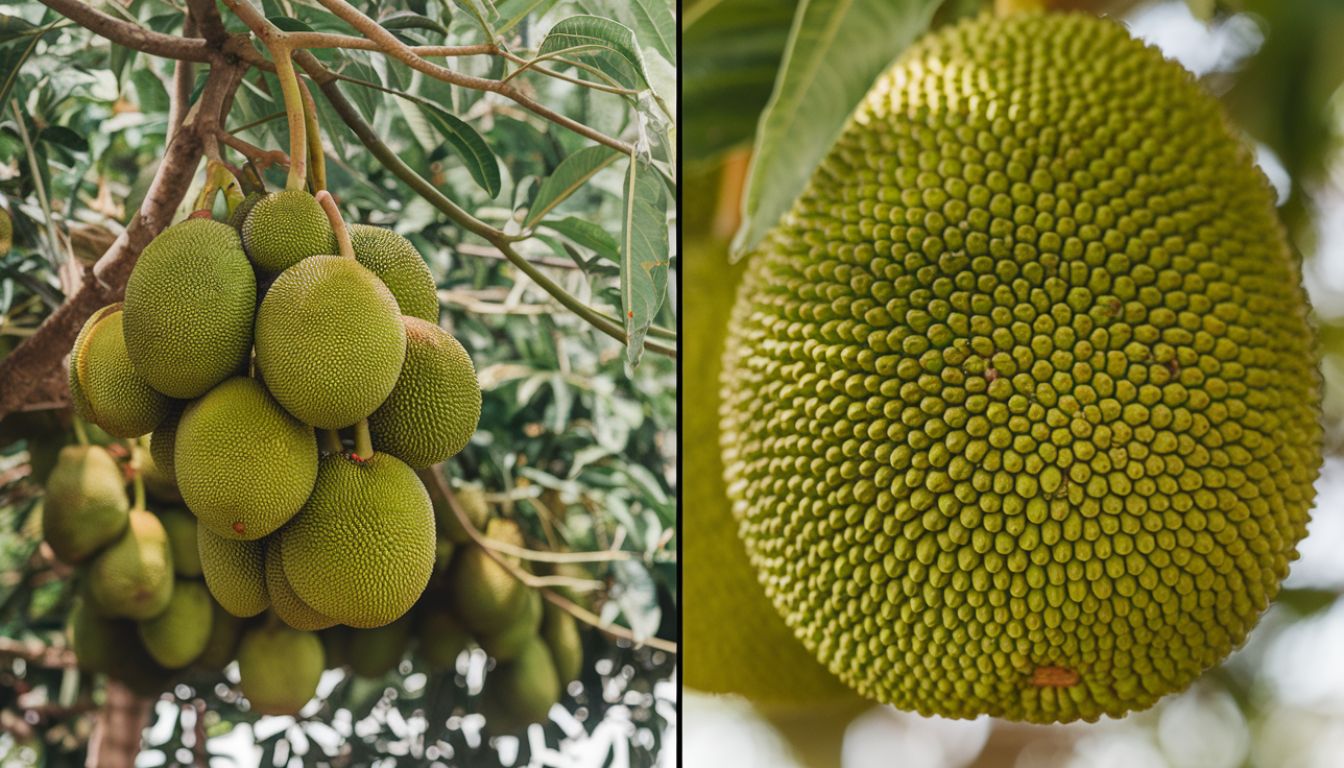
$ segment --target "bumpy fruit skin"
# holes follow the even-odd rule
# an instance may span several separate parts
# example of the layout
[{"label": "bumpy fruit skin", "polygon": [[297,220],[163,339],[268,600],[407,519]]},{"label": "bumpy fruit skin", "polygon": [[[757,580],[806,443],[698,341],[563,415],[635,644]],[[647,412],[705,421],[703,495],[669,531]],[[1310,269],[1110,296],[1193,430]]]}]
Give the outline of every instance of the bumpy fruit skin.
[{"label": "bumpy fruit skin", "polygon": [[448,459],[465,448],[479,421],[482,395],[471,358],[457,340],[434,324],[412,317],[404,316],[407,343],[405,359],[396,384],[387,398],[368,419],[375,449],[398,457],[414,468],[424,468]]},{"label": "bumpy fruit skin", "polygon": [[261,538],[282,526],[301,508],[313,487],[317,473],[317,448],[314,430],[291,416],[253,379],[235,378],[225,381],[188,407],[183,415],[175,439],[175,465],[179,489],[185,502],[198,519],[219,536],[250,540]]},{"label": "bumpy fruit skin", "polygon": [[159,512],[159,518],[167,533],[175,571],[178,576],[189,578],[198,578],[202,575],[197,532],[198,522],[189,512],[174,507]]},{"label": "bumpy fruit skin", "polygon": [[175,398],[193,398],[201,395],[245,365],[251,346],[257,282],[236,231],[225,223],[195,217],[172,226],[162,232],[143,250],[127,282],[124,306],[127,349],[135,369],[153,389]]},{"label": "bumpy fruit skin", "polygon": [[268,539],[265,568],[267,593],[270,599],[272,609],[276,616],[292,628],[307,631],[321,630],[337,625],[337,621],[318,612],[296,595],[285,574],[281,543],[282,533]]},{"label": "bumpy fruit skin", "polygon": [[314,256],[283,272],[269,288],[258,312],[255,343],[257,364],[271,393],[290,413],[307,424],[326,429],[344,428],[368,416],[385,400],[397,382],[406,353],[406,334],[394,296],[378,278],[352,259],[335,256]]},{"label": "bumpy fruit skin", "polygon": [[311,256],[336,253],[336,242],[328,217],[312,195],[303,190],[283,190],[268,194],[252,203],[243,220],[241,231],[241,240],[247,255],[262,273],[277,274]]},{"label": "bumpy fruit skin", "polygon": [[171,598],[163,613],[139,623],[139,637],[148,653],[159,664],[168,669],[179,669],[192,663],[205,649],[210,639],[214,608],[205,585],[193,580],[180,580],[174,585]]},{"label": "bumpy fruit skin", "polygon": [[1321,458],[1320,391],[1306,297],[1268,185],[1233,126],[1191,75],[1107,20],[1054,14],[973,20],[935,33],[912,47],[874,86],[795,206],[753,257],[734,311],[723,371],[722,443],[729,491],[747,548],[770,596],[798,637],[841,679],[868,697],[926,714],[1052,722],[1123,715],[1185,686],[1240,644],[1278,589],[1305,529]]},{"label": "bumpy fruit skin", "polygon": [[230,614],[242,618],[254,616],[265,610],[270,604],[266,586],[265,565],[265,542],[261,540],[249,541],[237,540],[220,536],[198,522],[197,529],[197,544],[202,574],[214,599]]},{"label": "bumpy fruit skin", "polygon": [[413,471],[401,461],[385,454],[375,453],[363,462],[345,454],[332,454],[321,458],[317,483],[305,507],[281,533],[284,573],[297,596],[317,611],[351,627],[368,628],[385,625],[404,615],[421,595],[429,581],[435,558],[434,518],[428,494]]},{"label": "bumpy fruit skin", "polygon": [[127,438],[143,435],[153,430],[170,411],[170,399],[152,388],[135,369],[129,357],[124,334],[124,314],[118,303],[90,317],[72,349],[70,376],[73,402],[80,416],[97,424],[112,435]]},{"label": "bumpy fruit skin", "polygon": [[294,715],[314,696],[325,665],[322,644],[316,633],[299,631],[277,624],[252,629],[244,634],[237,653],[241,691],[248,699],[255,712],[273,715]]},{"label": "bumpy fruit skin", "polygon": [[390,230],[365,224],[354,224],[349,227],[351,242],[357,260],[382,280],[395,297],[403,315],[419,318],[433,324],[439,321],[440,308],[435,281],[427,264],[409,240]]},{"label": "bumpy fruit skin", "polygon": [[715,563],[714,568],[683,568],[683,637],[687,646],[699,650],[684,657],[682,671],[685,686],[708,693],[740,695],[764,710],[785,711],[814,708],[822,702],[863,701],[821,665],[796,638],[768,600],[737,534],[723,477],[723,463],[717,450],[720,361],[735,289],[746,265],[730,265],[726,251],[692,242],[683,261],[686,289],[683,294],[685,333],[703,345],[701,353],[688,355],[682,362],[684,402],[682,427],[685,445],[703,447],[684,451],[683,554],[685,563]]},{"label": "bumpy fruit skin", "polygon": [[170,409],[163,419],[150,435],[150,449],[154,463],[170,477],[175,479],[175,469],[174,456],[176,433],[183,412],[189,401],[175,400],[170,403]]},{"label": "bumpy fruit skin", "polygon": [[71,565],[81,562],[106,545],[118,539],[128,524],[129,501],[125,491],[125,482],[120,467],[106,450],[98,446],[68,446],[61,449],[54,467],[48,478],[42,513],[43,536],[61,561]]},{"label": "bumpy fruit skin", "polygon": [[134,509],[129,512],[129,524],[121,537],[100,552],[90,563],[88,574],[89,591],[97,608],[105,615],[143,620],[156,616],[166,608],[172,595],[174,579],[172,559],[165,529],[156,516],[146,510]]}]

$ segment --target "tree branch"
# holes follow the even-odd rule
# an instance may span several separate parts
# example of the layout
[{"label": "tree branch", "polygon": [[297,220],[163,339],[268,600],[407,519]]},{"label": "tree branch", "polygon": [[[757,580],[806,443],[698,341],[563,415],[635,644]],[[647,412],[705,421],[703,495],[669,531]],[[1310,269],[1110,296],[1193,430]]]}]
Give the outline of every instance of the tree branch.
[{"label": "tree branch", "polygon": [[211,62],[219,57],[218,50],[206,40],[172,36],[145,29],[136,24],[115,18],[93,8],[80,0],[40,0],[44,5],[96,34],[124,47],[166,58],[198,62]]},{"label": "tree branch", "polygon": [[23,642],[13,639],[0,637],[0,657],[11,658],[20,658],[30,663],[41,667],[54,669],[67,668],[73,668],[78,664],[73,649],[50,646],[36,642]]},{"label": "tree branch", "polygon": [[168,146],[139,212],[87,275],[80,288],[47,318],[36,332],[0,361],[0,418],[20,407],[40,382],[47,379],[68,353],[76,335],[89,315],[104,305],[120,299],[127,279],[140,253],[157,234],[168,225],[191,183],[202,155],[205,136],[215,130],[222,106],[230,100],[242,77],[244,66],[221,59],[212,65],[199,102],[192,109]]}]

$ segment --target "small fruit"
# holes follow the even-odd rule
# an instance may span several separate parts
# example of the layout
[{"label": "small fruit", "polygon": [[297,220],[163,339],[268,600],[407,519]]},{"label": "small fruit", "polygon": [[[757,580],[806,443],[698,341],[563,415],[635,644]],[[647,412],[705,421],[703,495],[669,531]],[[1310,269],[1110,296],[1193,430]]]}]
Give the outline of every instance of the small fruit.
[{"label": "small fruit", "polygon": [[337,625],[337,621],[315,610],[297,595],[285,574],[282,544],[283,533],[269,538],[267,545],[265,570],[267,592],[270,598],[272,610],[279,619],[292,628],[307,631],[321,630]]},{"label": "small fruit", "polygon": [[197,522],[197,542],[202,574],[213,597],[230,614],[243,618],[254,616],[265,610],[270,604],[266,587],[264,562],[266,545],[262,540],[247,541],[221,537]]},{"label": "small fruit", "polygon": [[156,616],[166,608],[172,595],[174,582],[173,567],[166,531],[156,516],[146,510],[134,509],[129,512],[129,524],[119,539],[99,553],[91,562],[89,569],[89,589],[97,608],[106,615],[142,620]]},{"label": "small fruit", "polygon": [[582,671],[583,653],[582,639],[573,616],[549,602],[544,606],[544,614],[541,630],[541,635],[552,655],[556,671],[562,686],[578,678]]},{"label": "small fruit", "polygon": [[98,446],[72,446],[62,448],[47,481],[42,515],[43,535],[59,559],[68,564],[81,562],[120,537],[128,523],[129,502],[121,469],[106,450]]},{"label": "small fruit", "polygon": [[524,596],[522,608],[509,625],[495,633],[479,635],[477,639],[482,649],[498,661],[509,661],[515,658],[532,639],[538,636],[542,626],[543,600],[539,592],[532,589],[527,589]]},{"label": "small fruit", "polygon": [[165,529],[167,534],[175,571],[180,577],[197,578],[202,575],[197,532],[198,522],[190,513],[178,508],[168,508],[159,512],[159,518]]},{"label": "small fruit", "polygon": [[153,430],[167,414],[170,408],[170,399],[152,388],[133,366],[128,354],[124,334],[124,319],[120,304],[115,304],[93,313],[77,338],[71,354],[70,383],[73,401],[79,415],[118,437],[137,437]]},{"label": "small fruit", "polygon": [[[478,637],[503,631],[516,622],[527,609],[527,587],[479,545],[471,544],[463,547],[456,553],[450,566],[448,585],[455,612],[469,630]],[[511,521],[496,519],[489,522],[486,537],[521,546],[521,535]],[[516,563],[516,558],[502,556],[507,561]]]},{"label": "small fruit", "polygon": [[157,616],[139,622],[139,636],[149,654],[162,666],[169,669],[178,669],[191,664],[205,649],[210,639],[214,608],[205,585],[193,580],[179,580],[174,585],[171,598],[165,610]]},{"label": "small fruit", "polygon": [[322,208],[312,195],[303,190],[284,190],[265,195],[251,204],[241,227],[241,240],[247,254],[260,271],[266,274],[277,274],[311,256],[336,253],[336,242],[330,222]]},{"label": "small fruit", "polygon": [[396,298],[401,314],[418,318],[437,324],[441,312],[435,281],[427,264],[409,240],[388,229],[362,224],[352,224],[349,228],[352,245],[357,260],[382,280]]},{"label": "small fruit", "polygon": [[322,644],[316,633],[296,630],[276,623],[250,629],[244,634],[237,653],[240,687],[255,712],[271,715],[295,715],[314,696],[325,665]]}]

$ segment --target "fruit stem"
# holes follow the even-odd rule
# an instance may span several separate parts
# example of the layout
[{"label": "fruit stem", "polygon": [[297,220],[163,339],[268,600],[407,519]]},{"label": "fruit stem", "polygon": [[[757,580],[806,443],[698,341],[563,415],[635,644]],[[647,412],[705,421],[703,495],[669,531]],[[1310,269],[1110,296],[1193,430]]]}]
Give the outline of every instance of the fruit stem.
[{"label": "fruit stem", "polygon": [[322,437],[325,450],[331,453],[339,453],[343,451],[343,446],[338,431],[323,429],[319,431]]},{"label": "fruit stem", "polygon": [[371,440],[371,435],[367,419],[361,419],[355,426],[355,446],[354,457],[360,461],[366,461],[373,456],[374,451]]},{"label": "fruit stem", "polygon": [[303,102],[306,131],[308,169],[310,188],[314,193],[327,189],[327,180],[324,150],[322,146],[318,114],[316,104],[310,90],[302,78],[298,78],[298,83]]},{"label": "fruit stem", "polygon": [[287,190],[302,189],[306,186],[306,159],[308,148],[302,98],[296,73],[293,65],[291,48],[284,42],[268,41],[282,93],[290,136],[289,173],[286,184]]},{"label": "fruit stem", "polygon": [[334,199],[328,191],[322,190],[315,195],[316,199],[322,206],[328,217],[336,237],[339,248],[339,256],[354,259],[355,256],[348,229],[338,209]]},{"label": "fruit stem", "polygon": [[89,439],[82,419],[77,416],[72,418],[72,423],[79,445],[84,446],[89,446]]}]

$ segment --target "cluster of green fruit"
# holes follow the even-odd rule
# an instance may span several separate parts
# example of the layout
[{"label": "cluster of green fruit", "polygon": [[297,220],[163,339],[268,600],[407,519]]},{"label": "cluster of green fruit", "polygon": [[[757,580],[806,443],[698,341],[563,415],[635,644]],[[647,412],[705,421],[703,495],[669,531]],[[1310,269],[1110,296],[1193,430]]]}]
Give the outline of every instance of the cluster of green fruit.
[{"label": "cluster of green fruit", "polygon": [[[289,593],[281,572],[272,566],[257,587],[270,597],[270,611],[242,618],[211,594],[234,595],[234,589],[207,586],[211,553],[201,526],[179,506],[182,500],[172,477],[158,466],[144,439],[135,443],[136,470],[147,492],[129,502],[125,472],[108,449],[99,444],[64,446],[47,476],[42,522],[44,537],[60,560],[79,567],[78,595],[69,620],[70,641],[83,670],[111,675],[148,696],[182,683],[219,681],[228,662],[238,660],[239,687],[255,713],[295,714],[315,695],[323,670],[345,667],[360,677],[378,679],[394,669],[410,651],[433,671],[451,671],[474,642],[495,660],[484,687],[482,707],[492,732],[505,733],[541,721],[582,669],[583,641],[575,620],[523,584],[479,546],[440,496],[435,496],[436,557],[430,586],[406,614],[384,626],[359,630],[316,617]],[[525,544],[516,523],[492,517],[480,487],[464,486],[457,495],[473,526],[490,538],[519,548]],[[566,570],[567,575],[588,577],[582,570]],[[515,567],[526,569],[517,558],[506,558]]]},{"label": "cluster of green fruit", "polygon": [[436,553],[431,500],[414,470],[445,460],[465,447],[480,416],[481,396],[471,359],[459,343],[440,328],[436,285],[423,259],[409,242],[389,230],[341,223],[333,205],[299,189],[248,196],[224,224],[200,212],[160,233],[145,249],[128,280],[124,302],[97,311],[81,330],[70,355],[70,386],[77,413],[114,435],[128,438],[152,433],[153,458],[175,481],[186,505],[196,517],[203,574],[210,591],[224,609],[240,619],[271,608],[289,626],[302,630],[337,624],[363,628],[383,627],[407,613],[428,584]]}]

